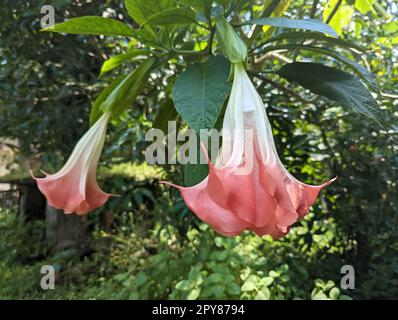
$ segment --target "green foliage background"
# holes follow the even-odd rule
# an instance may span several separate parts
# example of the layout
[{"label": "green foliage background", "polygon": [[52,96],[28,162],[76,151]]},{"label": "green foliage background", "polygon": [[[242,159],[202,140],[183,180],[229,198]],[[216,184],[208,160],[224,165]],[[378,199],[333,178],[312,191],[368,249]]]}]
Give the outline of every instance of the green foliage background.
[{"label": "green foliage background", "polygon": [[[274,55],[259,51],[254,60],[249,53],[249,71],[267,107],[279,153],[289,171],[305,183],[317,183],[338,175],[338,180],[321,195],[305,219],[297,223],[287,237],[278,241],[256,237],[249,233],[233,239],[219,237],[190,213],[176,192],[158,184],[160,178],[183,183],[183,167],[170,165],[155,167],[144,165],[145,132],[153,126],[162,126],[166,118],[177,118],[181,127],[186,126],[173,109],[172,90],[178,76],[191,64],[201,62],[207,57],[208,31],[198,26],[182,24],[175,34],[183,40],[174,57],[153,72],[140,94],[110,126],[100,174],[104,190],[121,195],[90,215],[85,222],[92,230],[87,254],[79,257],[74,251],[50,253],[44,240],[44,226],[38,222],[32,225],[21,224],[14,213],[3,209],[0,213],[0,299],[13,298],[198,299],[240,298],[245,299],[385,299],[398,297],[398,158],[397,151],[398,9],[394,1],[343,1],[330,23],[344,40],[365,48],[366,57],[344,47],[336,47],[334,52],[358,61],[375,75],[381,92],[377,95],[387,129],[382,129],[375,121],[286,80],[274,74],[289,60],[322,63],[353,74],[352,69],[331,55],[325,55],[315,51],[299,50],[305,39],[294,39],[295,48]],[[39,31],[41,1],[2,1],[0,8],[0,137],[18,141],[16,160],[21,168],[37,163],[48,172],[60,167],[81,135],[89,126],[89,113],[92,102],[109,83],[134,70],[145,58],[145,54],[135,55],[133,50],[150,48],[131,38],[56,34]],[[137,22],[128,17],[123,1],[105,1],[60,0],[51,2],[56,8],[56,21],[89,15],[110,17],[138,27]],[[327,20],[337,1],[301,1],[282,2],[272,15],[299,19],[311,16]],[[272,1],[226,1],[217,1],[214,10],[231,11],[233,24],[242,24],[241,17],[259,16]],[[40,290],[40,267],[48,262],[57,266],[56,290]],[[356,289],[346,291],[339,289],[340,269],[345,264],[354,265],[356,272]],[[280,29],[258,27],[254,43],[245,38],[250,48],[257,48],[272,35],[279,35]],[[108,58],[126,53],[118,67],[108,72],[101,65],[107,60],[107,66],[116,62]],[[152,46],[161,55],[163,48]],[[156,17],[159,24],[165,17]],[[149,35],[141,32],[138,38]],[[158,35],[167,38],[167,32]],[[193,1],[178,1],[183,4]]]}]

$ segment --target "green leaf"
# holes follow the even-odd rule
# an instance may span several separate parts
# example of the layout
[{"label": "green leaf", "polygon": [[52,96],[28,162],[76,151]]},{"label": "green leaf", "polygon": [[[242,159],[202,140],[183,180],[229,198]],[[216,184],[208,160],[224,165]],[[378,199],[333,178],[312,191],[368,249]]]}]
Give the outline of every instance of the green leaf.
[{"label": "green leaf", "polygon": [[390,33],[394,33],[398,32],[398,19],[397,21],[393,21],[383,25],[383,28],[385,32]]},{"label": "green leaf", "polygon": [[228,283],[226,287],[226,290],[229,295],[231,295],[235,296],[239,295],[241,291],[240,286],[235,283]]},{"label": "green leaf", "polygon": [[329,293],[329,297],[334,300],[338,300],[340,295],[340,290],[337,288],[335,287],[331,289]]},{"label": "green leaf", "polygon": [[375,0],[357,0],[359,1],[355,1],[355,8],[361,12],[362,14],[366,14],[369,11],[375,12],[373,8],[373,4]]},{"label": "green leaf", "polygon": [[201,292],[201,289],[200,288],[196,288],[192,290],[191,291],[189,294],[188,293],[187,300],[196,300],[199,296]]},{"label": "green leaf", "polygon": [[103,112],[111,112],[113,116],[117,116],[127,108],[134,101],[144,85],[147,81],[150,73],[157,59],[150,57],[132,72],[116,86],[112,92],[108,95],[100,107]]},{"label": "green leaf", "polygon": [[280,277],[280,273],[273,270],[272,269],[269,273],[269,276],[275,278]]},{"label": "green leaf", "polygon": [[213,273],[206,279],[206,283],[207,282],[211,284],[219,283],[223,283],[224,277],[222,274],[217,273]]},{"label": "green leaf", "polygon": [[319,292],[315,294],[311,297],[312,299],[313,300],[329,300],[325,293],[321,292]]},{"label": "green leaf", "polygon": [[260,291],[259,290],[256,296],[255,295],[255,300],[269,300],[270,298],[270,291],[267,287],[263,287]]},{"label": "green leaf", "polygon": [[189,66],[178,78],[172,91],[172,95],[175,105],[177,111],[188,124],[193,129],[197,131],[201,129],[209,129],[213,128],[216,122],[230,88],[227,82],[229,74],[230,66],[227,60],[220,56],[212,56],[205,62]]},{"label": "green leaf", "polygon": [[194,8],[194,9],[203,14],[204,14],[210,10],[211,6],[211,0],[180,0],[179,2],[181,5]]},{"label": "green leaf", "polygon": [[240,37],[235,31],[229,22],[223,17],[219,17],[216,22],[217,36],[223,53],[232,63],[243,62],[246,60],[247,53],[247,49],[246,45]]},{"label": "green leaf", "polygon": [[[332,19],[329,23],[338,34],[341,35],[344,28],[348,26],[351,22],[354,12],[353,6],[347,5],[344,0],[342,5],[340,5],[337,11],[334,15]],[[325,5],[323,15],[324,21],[326,21],[337,4],[338,0],[329,0],[329,2]]]},{"label": "green leaf", "polygon": [[346,57],[341,55],[335,51],[325,48],[310,46],[290,44],[280,45],[272,47],[268,47],[262,51],[264,52],[287,49],[288,50],[304,50],[316,52],[330,56],[343,63],[349,67],[369,85],[374,91],[378,92],[379,90],[376,80],[372,73],[367,70],[367,69],[356,62]]},{"label": "green leaf", "polygon": [[101,68],[100,75],[99,74],[100,77],[106,73],[114,69],[123,63],[136,57],[140,56],[144,56],[149,54],[149,51],[141,49],[133,49],[125,53],[117,55],[116,55],[110,58],[105,61],[104,62]]},{"label": "green leaf", "polygon": [[157,13],[175,6],[174,0],[125,0],[125,6],[129,14],[138,24],[143,25],[147,20],[151,16]]},{"label": "green leaf", "polygon": [[330,25],[326,24],[320,20],[316,19],[293,19],[278,17],[273,18],[265,18],[255,19],[247,22],[248,24],[252,24],[265,25],[284,28],[289,28],[306,30],[318,32],[329,35],[334,37],[338,37],[336,32]]},{"label": "green leaf", "polygon": [[121,75],[123,76],[120,76],[104,89],[96,99],[93,104],[91,109],[90,118],[90,126],[94,124],[100,117],[102,113],[101,107],[103,103],[109,95],[126,77],[126,75]]},{"label": "green leaf", "polygon": [[195,22],[195,12],[191,8],[187,7],[182,7],[178,8],[172,8],[164,10],[165,11],[158,12],[148,17],[144,24],[148,24],[158,26],[172,25],[183,24],[189,24]]},{"label": "green leaf", "polygon": [[141,286],[142,285],[146,282],[147,282],[148,278],[144,272],[140,272],[136,275],[135,280],[135,282],[137,286]]},{"label": "green leaf", "polygon": [[48,27],[41,30],[44,31],[73,34],[90,35],[120,36],[127,36],[136,37],[136,30],[125,24],[119,21],[112,19],[94,16],[82,16],[84,17],[73,18],[69,20],[62,23],[57,24],[52,27]]},{"label": "green leaf", "polygon": [[159,129],[166,133],[168,132],[168,121],[172,121],[175,120],[178,115],[177,111],[175,110],[174,103],[172,99],[167,99],[165,104],[160,106],[160,108],[156,117],[153,123],[153,128]]},{"label": "green leaf", "polygon": [[376,101],[364,85],[360,81],[349,74],[339,70],[319,64],[313,63],[305,63],[295,62],[283,66],[278,72],[279,75],[290,81],[295,82],[317,94],[319,94],[350,108],[355,111],[363,114],[373,119],[379,123],[383,122],[383,118],[381,110]]},{"label": "green leaf", "polygon": [[252,275],[248,277],[242,286],[241,289],[242,292],[247,292],[252,291],[256,289],[257,289],[256,283],[258,282],[258,277],[253,275]]},{"label": "green leaf", "polygon": [[267,41],[262,44],[263,45],[274,42],[285,40],[294,40],[302,42],[304,40],[318,40],[326,42],[328,44],[337,45],[348,48],[353,48],[358,50],[366,54],[366,48],[354,43],[337,38],[329,37],[317,32],[303,31],[292,31],[290,32],[284,32],[274,37],[269,38]]},{"label": "green leaf", "polygon": [[177,290],[186,291],[190,289],[190,282],[187,280],[183,280],[179,282],[178,282],[175,287]]},{"label": "green leaf", "polygon": [[209,170],[207,164],[188,164],[184,166],[184,182],[186,187],[189,187],[195,185],[204,180],[208,174]]},{"label": "green leaf", "polygon": [[266,277],[262,278],[263,285],[267,287],[271,285],[273,283],[274,279],[273,277],[269,276],[270,277]]},{"label": "green leaf", "polygon": [[255,285],[251,282],[246,282],[242,285],[241,290],[242,292],[246,292],[255,290],[256,289]]}]

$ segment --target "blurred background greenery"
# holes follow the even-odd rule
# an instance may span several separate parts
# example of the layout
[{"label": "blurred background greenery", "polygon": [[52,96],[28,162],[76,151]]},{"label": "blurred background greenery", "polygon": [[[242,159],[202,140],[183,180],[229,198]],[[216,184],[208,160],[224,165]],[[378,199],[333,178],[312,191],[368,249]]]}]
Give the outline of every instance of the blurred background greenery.
[{"label": "blurred background greenery", "polygon": [[[398,298],[398,159],[397,151],[398,57],[398,6],[394,0],[344,0],[331,23],[342,37],[366,48],[368,57],[363,62],[376,76],[383,93],[378,98],[391,132],[381,131],[375,122],[278,78],[256,82],[270,116],[279,153],[289,171],[302,181],[315,184],[337,175],[339,179],[322,193],[306,218],[295,225],[287,237],[274,242],[270,237],[259,238],[248,232],[236,238],[224,238],[216,234],[189,212],[178,193],[157,183],[162,179],[183,183],[183,168],[178,165],[150,166],[144,163],[145,132],[152,127],[158,110],[170,103],[171,90],[177,75],[192,61],[177,58],[152,74],[148,84],[129,110],[110,126],[99,177],[104,190],[122,196],[112,198],[106,205],[78,221],[84,230],[84,238],[78,245],[54,247],[48,243],[46,218],[22,220],[13,201],[0,200],[0,298],[133,299],[363,299],[383,299]],[[102,62],[136,44],[121,38],[40,33],[40,8],[46,1],[33,0],[23,1],[0,0],[0,153],[2,182],[25,181],[29,175],[28,169],[39,167],[51,172],[60,167],[81,135],[87,130],[91,102],[106,85],[119,75],[131,71],[140,60],[136,59],[98,78]],[[122,1],[53,0],[57,22],[73,17],[93,15],[110,17],[134,24],[126,14]],[[315,17],[323,19],[329,1],[289,1],[284,15],[291,18]],[[40,268],[45,264],[53,264],[57,270],[55,290],[41,290],[40,285]],[[347,264],[355,266],[356,290],[340,289],[341,267]],[[285,58],[336,64],[333,60],[313,52],[298,51],[287,54]],[[237,1],[236,12],[243,15],[264,8],[264,1]],[[270,55],[261,67],[263,72],[281,63],[280,57]],[[198,30],[192,31],[192,39],[201,38]]]}]

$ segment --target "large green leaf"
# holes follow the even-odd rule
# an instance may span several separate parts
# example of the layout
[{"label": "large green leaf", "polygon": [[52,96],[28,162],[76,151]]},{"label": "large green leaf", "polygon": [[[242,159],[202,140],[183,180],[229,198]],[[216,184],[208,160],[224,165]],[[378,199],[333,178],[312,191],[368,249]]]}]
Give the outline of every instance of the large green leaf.
[{"label": "large green leaf", "polygon": [[205,62],[189,66],[178,78],[173,88],[172,95],[176,109],[181,116],[188,124],[192,128],[197,131],[201,129],[210,129],[214,127],[230,87],[227,83],[230,69],[230,65],[226,59],[220,56],[216,57],[212,56]]},{"label": "large green leaf", "polygon": [[318,47],[312,46],[301,45],[289,44],[281,45],[270,47],[264,48],[263,52],[283,50],[306,50],[311,51],[330,56],[343,63],[350,68],[369,85],[370,88],[376,92],[380,91],[379,90],[376,79],[370,71],[361,65],[354,61],[346,57],[341,55],[335,51],[325,48]]},{"label": "large green leaf", "polygon": [[52,27],[48,27],[41,30],[45,31],[63,33],[89,35],[121,36],[127,36],[136,37],[136,30],[125,24],[119,21],[112,19],[94,16],[82,16],[84,17],[73,18],[69,20],[62,23],[57,24]]},{"label": "large green leaf", "polygon": [[247,22],[248,24],[252,24],[265,25],[277,27],[299,29],[313,31],[318,32],[329,35],[334,37],[338,36],[335,30],[330,26],[317,19],[293,19],[278,17],[273,18],[265,18],[255,19]]},{"label": "large green leaf", "polygon": [[149,50],[139,49],[132,49],[125,53],[113,56],[105,61],[104,62],[101,68],[100,75],[100,77],[104,74],[114,69],[123,63],[132,59],[139,56],[144,56],[149,54]]},{"label": "large green leaf", "polygon": [[217,33],[218,39],[220,43],[221,48],[225,56],[233,63],[241,62],[245,61],[247,54],[247,49],[246,45],[240,37],[235,31],[229,22],[223,17],[219,17],[216,22]]},{"label": "large green leaf", "polygon": [[125,0],[125,6],[129,14],[138,24],[143,25],[147,20],[151,16],[155,14],[164,10],[169,9],[175,6],[175,0]]},{"label": "large green leaf", "polygon": [[322,33],[306,31],[290,31],[288,32],[283,32],[275,36],[270,38],[261,45],[263,45],[274,42],[286,40],[292,40],[296,41],[301,42],[305,40],[318,40],[326,43],[330,45],[336,45],[347,48],[353,48],[364,53],[365,53],[367,49],[355,43],[337,38],[326,36]]},{"label": "large green leaf", "polygon": [[344,72],[321,64],[313,63],[294,62],[283,66],[278,72],[279,75],[290,81],[298,83],[305,88],[339,103],[376,120],[380,125],[383,121],[383,116],[377,102],[368,90],[359,80]]},{"label": "large green leaf", "polygon": [[182,7],[178,8],[172,8],[161,11],[154,14],[148,17],[144,24],[157,25],[170,25],[185,24],[189,24],[195,22],[195,12],[191,8],[187,7]]},{"label": "large green leaf", "polygon": [[151,57],[146,60],[138,67],[120,82],[110,93],[102,103],[100,108],[102,112],[111,112],[113,116],[117,116],[122,112],[128,107],[130,106],[140,92],[142,88],[146,83],[151,72],[156,62],[156,58]]}]

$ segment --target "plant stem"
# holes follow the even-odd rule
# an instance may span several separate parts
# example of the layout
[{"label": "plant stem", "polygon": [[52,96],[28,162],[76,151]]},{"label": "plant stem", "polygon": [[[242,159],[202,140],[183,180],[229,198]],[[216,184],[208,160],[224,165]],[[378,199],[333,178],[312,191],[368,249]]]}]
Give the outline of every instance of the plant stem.
[{"label": "plant stem", "polygon": [[314,18],[317,10],[317,5],[318,7],[319,0],[314,0],[313,3],[310,17],[313,18]]},{"label": "plant stem", "polygon": [[[271,4],[265,9],[262,15],[263,19],[265,17],[269,17],[272,13],[277,7],[281,1],[282,0],[273,0]],[[262,27],[262,26],[257,25],[254,30],[250,38],[249,44],[249,46],[256,37],[260,31]]]}]

